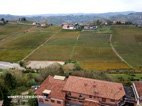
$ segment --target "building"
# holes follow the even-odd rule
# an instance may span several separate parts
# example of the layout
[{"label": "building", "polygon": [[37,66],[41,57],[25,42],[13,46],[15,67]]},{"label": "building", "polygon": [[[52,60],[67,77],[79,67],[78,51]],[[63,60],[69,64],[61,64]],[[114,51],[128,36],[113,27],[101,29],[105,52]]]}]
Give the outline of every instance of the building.
[{"label": "building", "polygon": [[63,25],[62,23],[62,29],[67,30],[82,30],[82,26],[77,23],[73,24],[64,23]]},{"label": "building", "polygon": [[86,78],[71,76],[70,76],[67,78],[60,76],[49,76],[41,85],[36,91],[36,95],[40,96],[44,96],[47,98],[39,98],[38,100],[39,106],[122,106],[119,104],[121,104],[125,95],[125,91],[123,85],[120,83],[111,82],[98,80]]},{"label": "building", "polygon": [[97,26],[95,26],[85,25],[84,28],[84,30],[96,30],[97,28]]},{"label": "building", "polygon": [[63,88],[66,82],[66,81],[65,77],[56,76],[52,77],[53,76],[48,76],[48,77],[40,86],[37,90],[36,93],[36,95],[41,95],[39,96],[43,95],[41,96],[46,96],[46,99],[41,99],[43,98],[38,99],[38,102],[39,106],[65,106],[65,93],[63,92]]},{"label": "building", "polygon": [[62,29],[68,30],[72,30],[76,29],[73,24],[69,24],[65,23],[66,24],[62,24]]},{"label": "building", "polygon": [[142,81],[135,81],[137,82],[133,82],[132,86],[133,88],[134,94],[135,92],[135,97],[137,102],[137,106],[142,106]]},{"label": "building", "polygon": [[118,21],[113,21],[113,24],[118,24],[121,25],[119,24],[125,25],[126,23],[126,21],[124,20],[116,20]]},{"label": "building", "polygon": [[0,21],[0,25],[4,25],[6,23],[4,21]]},{"label": "building", "polygon": [[37,22],[33,22],[32,25],[35,26],[37,25]]},{"label": "building", "polygon": [[48,25],[45,23],[41,23],[41,27],[44,28],[46,28]]},{"label": "building", "polygon": [[136,106],[135,94],[134,93],[132,86],[124,86],[124,89],[126,94],[124,98],[123,99],[122,103],[120,104],[125,104],[122,106]]}]

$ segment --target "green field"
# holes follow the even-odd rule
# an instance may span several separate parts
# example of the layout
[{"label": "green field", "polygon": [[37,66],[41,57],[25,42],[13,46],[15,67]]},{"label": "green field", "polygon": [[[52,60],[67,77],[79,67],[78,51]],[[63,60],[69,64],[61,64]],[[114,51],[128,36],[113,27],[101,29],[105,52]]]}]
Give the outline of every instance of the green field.
[{"label": "green field", "polygon": [[[85,31],[81,32],[75,31],[61,31],[52,38],[52,39],[39,49],[26,60],[40,60],[59,61],[65,61],[69,59],[78,60],[82,68],[89,70],[94,70],[94,69],[98,70],[115,69],[124,68],[128,68],[128,66],[122,62],[120,60],[113,52],[111,48],[110,49],[109,40],[110,34],[97,33],[99,32],[97,31]],[[79,35],[79,39],[77,41],[77,39]]]},{"label": "green field", "polygon": [[28,60],[42,60],[57,61],[65,61],[71,58],[70,57],[70,56],[73,48],[76,42],[77,37],[79,33],[78,31],[62,31],[58,33],[50,40],[43,46],[28,58]]},{"label": "green field", "polygon": [[92,70],[95,69],[100,70],[113,69],[124,68],[128,68],[127,65],[126,65],[120,61],[120,60],[113,52],[109,44],[109,40],[110,34],[102,34],[91,31],[90,32],[86,31],[87,32],[81,32],[79,40],[76,46],[73,58],[74,59],[78,60],[83,68]]},{"label": "green field", "polygon": [[45,31],[44,31],[45,29],[41,32],[42,29],[38,29],[31,26],[21,25],[11,25],[7,24],[9,25],[1,26],[2,28],[0,30],[0,36],[1,40],[0,45],[0,61],[6,61],[15,62],[19,61],[25,57],[27,55],[34,49],[41,44],[52,35],[58,30],[60,29],[58,28],[54,28],[54,32],[53,30],[52,32],[53,28],[50,28]]},{"label": "green field", "polygon": [[110,41],[109,41],[111,32],[113,34],[112,38],[112,42],[114,46],[120,55],[130,64],[139,69],[142,67],[142,30],[133,26],[113,26],[99,27],[97,30],[93,31],[69,31],[61,30],[61,28],[57,26],[54,26],[46,28],[42,28],[25,25],[11,24],[6,24],[8,25],[0,26],[0,61],[4,61],[17,62],[21,60],[38,47],[40,47],[35,51],[30,55],[30,56],[26,58],[26,61],[33,60],[61,61],[65,61],[70,59],[75,60],[77,60],[80,64],[82,68],[89,70],[100,70],[123,69],[129,69],[129,67],[117,57],[110,46]]},{"label": "green field", "polygon": [[113,44],[116,49],[119,53],[129,64],[138,69],[142,68],[142,30],[141,28],[137,28],[134,26],[114,26],[113,29]]},{"label": "green field", "polygon": [[131,85],[131,81],[137,81],[142,80],[142,74],[107,74],[108,77],[114,81],[124,83],[122,84],[130,83]]}]

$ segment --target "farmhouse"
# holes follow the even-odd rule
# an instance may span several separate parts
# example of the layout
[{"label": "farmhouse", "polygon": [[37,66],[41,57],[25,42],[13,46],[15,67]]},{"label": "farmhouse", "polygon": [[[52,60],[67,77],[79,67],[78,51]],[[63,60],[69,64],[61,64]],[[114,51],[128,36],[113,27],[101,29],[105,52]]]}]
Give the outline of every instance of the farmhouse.
[{"label": "farmhouse", "polygon": [[113,24],[126,24],[126,21],[124,20],[116,20],[118,21],[113,21]]},{"label": "farmhouse", "polygon": [[84,30],[96,30],[97,28],[97,26],[95,26],[85,25],[84,28]]},{"label": "farmhouse", "polygon": [[136,102],[137,100],[137,105],[140,106],[142,105],[142,81],[136,81],[138,82],[134,82],[132,86],[135,94]]},{"label": "farmhouse", "polygon": [[32,25],[35,26],[44,28],[48,26],[48,24],[46,23],[41,23],[33,22]]},{"label": "farmhouse", "polygon": [[98,80],[86,78],[71,76],[68,77],[70,78],[66,78],[62,76],[48,76],[48,77],[41,85],[36,91],[36,95],[41,96],[41,95],[46,97],[44,98],[39,98],[38,101],[39,106],[120,106],[122,102],[125,95],[125,93],[123,85],[121,83],[117,83],[105,81]]},{"label": "farmhouse", "polygon": [[65,23],[63,24],[62,25],[62,29],[69,30],[75,30],[80,28],[80,25],[78,23],[72,24]]},{"label": "farmhouse", "polygon": [[62,24],[62,29],[74,30],[75,28],[73,24],[69,24],[65,23],[66,24]]},{"label": "farmhouse", "polygon": [[33,22],[32,25],[35,26],[37,25],[37,22]]},{"label": "farmhouse", "polygon": [[0,25],[2,25],[6,23],[4,21],[0,21]]},{"label": "farmhouse", "polygon": [[48,26],[46,23],[41,23],[41,27],[44,28]]}]

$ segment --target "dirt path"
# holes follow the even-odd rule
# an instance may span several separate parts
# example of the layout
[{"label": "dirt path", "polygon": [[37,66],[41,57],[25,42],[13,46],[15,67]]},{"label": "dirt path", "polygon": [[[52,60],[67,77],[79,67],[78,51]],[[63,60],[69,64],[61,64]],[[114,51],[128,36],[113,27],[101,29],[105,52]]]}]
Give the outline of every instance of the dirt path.
[{"label": "dirt path", "polygon": [[33,54],[35,52],[41,47],[43,46],[51,39],[58,33],[62,30],[59,30],[59,31],[55,33],[44,42],[36,48],[30,52],[27,56],[26,56],[20,61],[23,61]]},{"label": "dirt path", "polygon": [[73,47],[70,57],[71,60],[73,57],[74,52],[78,41],[80,37],[80,31],[76,39],[76,41]]},{"label": "dirt path", "polygon": [[110,40],[109,38],[110,45],[113,51],[120,60],[126,64],[131,68],[134,69],[134,67],[127,62],[117,51],[114,47],[112,43],[112,34],[110,34]]}]

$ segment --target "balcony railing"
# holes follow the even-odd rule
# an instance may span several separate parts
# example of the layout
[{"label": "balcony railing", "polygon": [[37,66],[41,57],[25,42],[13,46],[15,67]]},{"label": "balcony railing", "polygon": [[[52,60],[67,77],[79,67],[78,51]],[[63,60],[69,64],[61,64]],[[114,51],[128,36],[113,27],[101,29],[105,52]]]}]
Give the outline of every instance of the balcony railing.
[{"label": "balcony railing", "polygon": [[77,97],[69,95],[66,95],[66,101],[72,101],[76,102],[83,103],[85,99],[85,97]]}]

